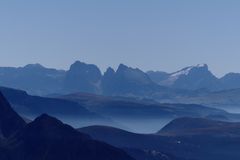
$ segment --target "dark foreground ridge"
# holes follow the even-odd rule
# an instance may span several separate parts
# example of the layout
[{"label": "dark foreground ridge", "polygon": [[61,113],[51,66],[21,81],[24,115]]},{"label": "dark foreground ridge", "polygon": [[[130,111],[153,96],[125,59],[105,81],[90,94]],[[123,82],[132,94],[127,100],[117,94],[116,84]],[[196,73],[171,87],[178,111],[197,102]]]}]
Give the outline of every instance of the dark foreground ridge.
[{"label": "dark foreground ridge", "polygon": [[[37,118],[32,122],[26,125],[24,121],[12,110],[9,104],[5,99],[1,93],[0,96],[0,111],[1,117],[0,121],[1,127],[1,132],[6,135],[4,139],[0,140],[0,159],[3,160],[68,160],[77,160],[81,159],[88,160],[134,160],[129,156],[122,150],[102,142],[97,141],[92,139],[87,134],[80,133],[70,126],[65,124],[53,117],[44,114]],[[6,127],[8,123],[10,128]],[[8,116],[1,116],[6,115]]]},{"label": "dark foreground ridge", "polygon": [[10,106],[10,105],[1,92],[0,93],[0,133],[2,137],[6,137],[7,138],[18,130],[23,128],[26,125],[24,121]]}]

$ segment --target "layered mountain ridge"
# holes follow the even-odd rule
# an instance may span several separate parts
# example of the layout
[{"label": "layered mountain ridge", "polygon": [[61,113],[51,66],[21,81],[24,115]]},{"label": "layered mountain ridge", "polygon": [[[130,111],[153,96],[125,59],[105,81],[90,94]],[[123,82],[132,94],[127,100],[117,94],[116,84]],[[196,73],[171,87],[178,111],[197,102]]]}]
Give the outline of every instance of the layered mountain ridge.
[{"label": "layered mountain ridge", "polygon": [[38,95],[60,94],[64,94],[76,92],[85,92],[98,94],[111,95],[142,96],[150,97],[163,92],[178,92],[174,90],[191,90],[189,91],[201,90],[216,91],[228,89],[235,89],[240,87],[240,74],[236,73],[229,73],[221,78],[218,78],[211,72],[206,64],[198,64],[200,65],[186,67],[178,71],[172,73],[168,73],[159,71],[152,71],[144,72],[137,68],[131,68],[121,63],[115,72],[110,66],[103,75],[99,68],[93,64],[87,64],[83,62],[77,61],[70,66],[69,70],[61,70],[46,68],[39,64],[30,64],[23,67],[16,68],[12,67],[0,67],[0,86],[2,86],[24,90],[31,94]]},{"label": "layered mountain ridge", "polygon": [[159,81],[154,81],[160,85],[181,89],[196,90],[200,89],[217,90],[219,89],[220,85],[218,78],[213,75],[209,70],[207,65],[205,64],[199,64],[195,66],[190,66],[182,69],[176,72],[166,74],[168,75],[164,75],[160,72],[147,72],[150,77],[154,76],[158,76]]},{"label": "layered mountain ridge", "polygon": [[53,117],[44,114],[35,119],[34,121],[27,124],[21,118],[11,107],[10,105],[0,92],[0,112],[1,116],[0,121],[0,130],[2,134],[0,141],[0,156],[1,160],[31,160],[35,159],[44,160],[54,160],[52,159],[64,160],[68,159],[75,160],[83,159],[88,160],[104,159],[115,160],[135,160],[122,150],[102,142],[91,139],[87,134],[80,133],[70,126],[65,124]]},{"label": "layered mountain ridge", "polygon": [[[125,150],[133,156],[138,157],[140,156],[142,160],[147,156],[149,160],[160,160],[164,159],[161,155],[164,155],[165,159],[189,160],[210,160],[215,159],[222,160],[229,159],[234,160],[238,160],[240,156],[239,152],[240,142],[239,144],[240,136],[240,123],[232,123],[220,121],[208,120],[210,119],[196,118],[185,117],[183,118],[179,118],[174,120],[169,123],[156,134],[138,134],[121,130],[116,128],[112,128],[103,126],[92,126],[81,128],[78,130],[84,133],[91,135],[95,139],[103,141],[118,147],[125,148]],[[175,156],[174,158],[171,158],[171,154]],[[146,151],[143,153],[139,151]]]}]

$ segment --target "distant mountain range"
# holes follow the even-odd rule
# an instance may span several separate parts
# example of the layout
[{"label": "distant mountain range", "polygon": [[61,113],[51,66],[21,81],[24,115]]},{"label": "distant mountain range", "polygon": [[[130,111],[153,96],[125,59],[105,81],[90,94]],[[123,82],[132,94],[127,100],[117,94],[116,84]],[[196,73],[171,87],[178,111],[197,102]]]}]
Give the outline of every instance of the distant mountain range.
[{"label": "distant mountain range", "polygon": [[187,89],[191,90],[206,89],[213,90],[218,89],[219,85],[218,79],[208,70],[208,66],[205,64],[201,65],[199,65],[187,67],[180,70],[176,72],[168,74],[169,73],[162,74],[164,73],[155,72],[149,71],[151,72],[147,72],[149,76],[152,80],[160,85],[172,87],[172,88]]},{"label": "distant mountain range", "polygon": [[30,64],[23,67],[16,68],[12,67],[0,67],[0,86],[8,87],[23,90],[32,95],[52,97],[57,97],[68,94],[77,93],[87,93],[108,96],[137,98],[141,100],[153,100],[162,103],[175,103],[198,104],[230,111],[236,111],[240,114],[240,98],[237,96],[240,92],[240,73],[229,73],[221,78],[217,78],[208,68],[207,64],[186,67],[178,71],[172,73],[168,73],[159,71],[152,71],[144,72],[137,68],[132,68],[122,64],[120,64],[116,71],[109,67],[103,75],[99,68],[93,64],[88,64],[78,61],[77,61],[71,65],[69,70],[59,70],[46,68],[39,64]]},{"label": "distant mountain range", "polygon": [[197,64],[199,65],[186,67],[178,71],[171,73],[162,72],[158,71],[148,71],[147,73],[150,78],[156,83],[160,85],[178,89],[197,90],[201,90],[215,91],[224,90],[235,89],[240,88],[240,73],[229,73],[220,78],[217,78],[209,69],[207,65],[208,64]]},{"label": "distant mountain range", "polygon": [[0,86],[2,86],[24,90],[31,94],[39,95],[60,94],[64,94],[76,92],[85,92],[98,94],[111,95],[145,96],[149,96],[155,95],[160,92],[166,92],[172,89],[193,90],[202,90],[215,91],[229,89],[235,89],[240,87],[240,73],[229,73],[221,78],[218,78],[212,74],[207,65],[205,64],[187,67],[173,73],[169,73],[157,71],[152,71],[144,72],[137,68],[131,68],[121,63],[116,71],[109,67],[103,75],[100,70],[95,64],[88,64],[78,61],[76,61],[67,71],[63,70],[52,69],[46,68],[39,64],[30,64],[23,67],[16,68],[12,67],[0,67]]},{"label": "distant mountain range", "polygon": [[[76,160],[80,159],[89,160],[176,160],[210,160],[214,159],[223,160],[227,159],[238,160],[240,156],[239,150],[240,144],[240,122],[240,114],[227,112],[221,109],[229,110],[232,106],[239,109],[240,101],[240,73],[230,73],[221,78],[217,78],[209,70],[206,64],[187,67],[176,72],[172,73],[150,71],[145,73],[139,69],[120,64],[117,70],[110,68],[103,74],[96,65],[76,61],[68,71],[45,68],[39,64],[31,64],[21,68],[5,67],[0,67],[0,86],[5,86],[0,88],[0,160],[26,160],[39,159],[50,160],[54,159],[63,160],[67,159]],[[66,124],[76,127],[84,127],[77,130]]]}]

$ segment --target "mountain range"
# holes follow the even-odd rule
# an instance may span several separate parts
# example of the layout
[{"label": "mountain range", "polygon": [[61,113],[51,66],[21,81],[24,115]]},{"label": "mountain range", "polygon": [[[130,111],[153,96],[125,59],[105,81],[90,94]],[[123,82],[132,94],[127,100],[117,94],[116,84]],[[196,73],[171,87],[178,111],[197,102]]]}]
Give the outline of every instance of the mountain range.
[{"label": "mountain range", "polygon": [[160,92],[173,91],[170,89],[195,90],[201,90],[216,91],[230,89],[235,89],[240,87],[240,73],[229,73],[219,79],[209,70],[207,64],[198,64],[200,65],[186,67],[178,71],[172,73],[168,73],[159,71],[152,71],[144,72],[137,68],[132,68],[122,64],[120,64],[116,71],[109,67],[103,75],[99,68],[93,64],[87,64],[83,62],[77,61],[70,66],[69,70],[61,70],[46,68],[39,64],[29,64],[23,67],[13,68],[15,67],[0,67],[0,86],[2,86],[24,90],[31,94],[38,95],[60,94],[64,94],[76,92],[84,92],[108,95],[121,95],[150,96]]},{"label": "mountain range", "polygon": [[98,159],[103,160],[174,160],[209,160],[214,159],[223,160],[227,159],[238,160],[240,156],[239,151],[240,143],[240,126],[239,122],[225,122],[216,120],[212,120],[204,118],[194,118],[186,117],[174,119],[157,132],[150,134],[139,134],[112,127],[102,126],[91,126],[75,129],[55,118],[46,114],[42,114],[30,123],[26,123],[12,108],[2,93],[0,91],[0,129],[1,133],[0,140],[0,160],[53,160],[53,159],[64,160],[68,159],[75,160],[83,159],[86,160],[94,160]]},{"label": "mountain range", "polygon": [[70,126],[65,124],[53,117],[44,114],[40,116],[33,121],[28,124],[26,124],[22,118],[13,110],[8,102],[0,92],[0,112],[1,116],[0,121],[0,129],[1,133],[0,144],[0,159],[3,160],[60,160],[72,159],[70,160],[77,160],[81,159],[88,160],[104,159],[109,160],[135,160],[122,150],[102,142],[93,139],[88,135],[79,132]]},{"label": "mountain range", "polygon": [[128,153],[134,157],[142,157],[139,159],[144,160],[144,158],[150,160],[160,160],[163,156],[166,159],[171,159],[171,154],[176,157],[172,159],[183,160],[214,160],[212,159],[224,160],[229,159],[234,160],[238,160],[240,156],[239,150],[240,144],[240,123],[232,123],[212,120],[200,118],[193,118],[185,117],[183,118],[179,118],[172,121],[156,133],[150,134],[138,134],[129,132],[115,128],[103,126],[92,126],[81,128],[80,127],[79,131],[90,135],[95,139],[100,140],[115,146],[124,149]]},{"label": "mountain range", "polygon": [[[88,93],[74,93],[63,95],[52,95],[48,97],[33,96],[24,91],[2,87],[0,87],[0,160],[50,160],[54,159],[63,160],[67,159],[76,160],[80,159],[89,160],[151,160],[210,160],[214,159],[223,160],[227,159],[238,160],[240,156],[239,152],[240,142],[240,123],[231,121],[239,121],[240,117],[238,114],[232,114],[222,110],[194,104],[179,104],[160,103],[151,99],[141,99],[132,97],[99,95]],[[77,130],[53,117],[58,117],[64,121],[68,121],[66,117],[74,117],[78,121],[82,122],[86,119],[91,119],[96,121],[110,121],[113,127],[100,125],[89,126],[77,129]],[[136,123],[131,126],[122,120],[130,121],[135,120],[140,124],[140,128],[147,128],[149,124],[154,125],[157,129],[155,133],[144,134],[123,130],[124,127],[129,128],[137,125]],[[199,92],[198,95],[211,94],[217,96],[225,94],[230,94],[234,95],[238,93],[238,89],[234,90],[225,91],[211,92]],[[27,123],[21,118],[31,116],[34,120]],[[161,123],[165,119],[169,120],[163,126]],[[122,129],[116,128],[123,125]]]},{"label": "mountain range", "polygon": [[221,109],[212,108],[201,105],[192,104],[170,103],[161,103],[145,99],[140,100],[138,99],[122,97],[111,97],[107,96],[97,95],[82,93],[75,93],[57,97],[58,98],[78,103],[79,105],[83,106],[88,110],[99,115],[101,115],[110,119],[126,127],[122,129],[126,129],[134,132],[141,133],[148,133],[155,132],[158,128],[163,126],[170,121],[176,118],[183,117],[192,117],[205,118],[217,120],[232,121],[240,121],[240,114],[233,113],[229,113]]},{"label": "mountain range", "polygon": [[21,116],[30,120],[34,119],[42,114],[46,113],[58,118],[66,123],[71,124],[71,125],[76,127],[90,125],[98,124],[119,126],[110,119],[90,111],[83,106],[75,102],[70,101],[62,99],[54,98],[43,97],[37,96],[33,96],[28,94],[24,91],[9,88],[1,87],[0,86],[0,91],[8,100],[16,112],[21,115]]},{"label": "mountain range", "polygon": [[[15,111],[23,117],[31,120],[45,113],[56,117],[62,121],[75,127],[79,127],[93,125],[104,125],[116,127],[136,132],[147,133],[154,132],[173,119],[185,116],[202,118],[206,117],[213,119],[231,121],[236,121],[240,120],[240,114],[232,114],[225,111],[200,105],[188,104],[177,104],[161,103],[146,99],[141,100],[132,98],[104,96],[86,93],[78,93],[59,96],[51,97],[47,97],[33,96],[28,94],[24,91],[2,87],[0,87],[0,90],[9,101]],[[149,126],[150,122],[152,126]]]},{"label": "mountain range", "polygon": [[201,64],[203,65],[199,65],[187,67],[173,73],[168,74],[166,72],[164,76],[163,73],[155,72],[149,71],[151,72],[147,72],[150,77],[152,77],[153,81],[159,84],[159,85],[168,86],[173,88],[186,89],[191,90],[206,89],[213,90],[218,89],[219,85],[218,79],[208,70],[208,66],[205,64]]},{"label": "mountain range", "polygon": [[174,103],[197,104],[222,109],[232,112],[236,111],[240,112],[239,106],[240,102],[240,98],[237,96],[240,92],[240,73],[229,73],[219,79],[211,72],[206,64],[198,64],[200,65],[186,67],[178,71],[172,73],[168,73],[159,71],[151,71],[145,72],[137,68],[129,67],[123,64],[120,64],[116,71],[109,67],[103,75],[99,68],[93,64],[87,64],[83,62],[77,61],[70,66],[69,70],[61,70],[46,68],[39,64],[30,64],[23,67],[16,68],[12,67],[0,67],[0,86],[8,87],[26,91],[28,94],[40,96],[55,97],[75,93],[86,93],[107,96],[134,98],[142,99],[148,101],[156,101],[160,103]]}]

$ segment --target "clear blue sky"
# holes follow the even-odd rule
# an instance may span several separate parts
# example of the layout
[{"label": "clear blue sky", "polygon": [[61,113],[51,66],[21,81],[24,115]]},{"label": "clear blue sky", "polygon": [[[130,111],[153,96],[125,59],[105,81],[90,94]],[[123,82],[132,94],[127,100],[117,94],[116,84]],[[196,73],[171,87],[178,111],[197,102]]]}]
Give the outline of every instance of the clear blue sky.
[{"label": "clear blue sky", "polygon": [[32,0],[4,0],[0,2],[0,66],[20,66],[30,63],[34,63],[38,62],[48,67],[67,68],[73,61],[78,60],[96,64],[103,70],[109,66],[116,68],[119,63],[124,63],[131,66],[140,68],[146,71],[151,69],[156,70],[174,71],[184,66],[202,63],[207,63],[212,71],[219,76],[229,71],[240,72],[240,1],[236,0],[122,0],[40,0],[36,1]]}]

